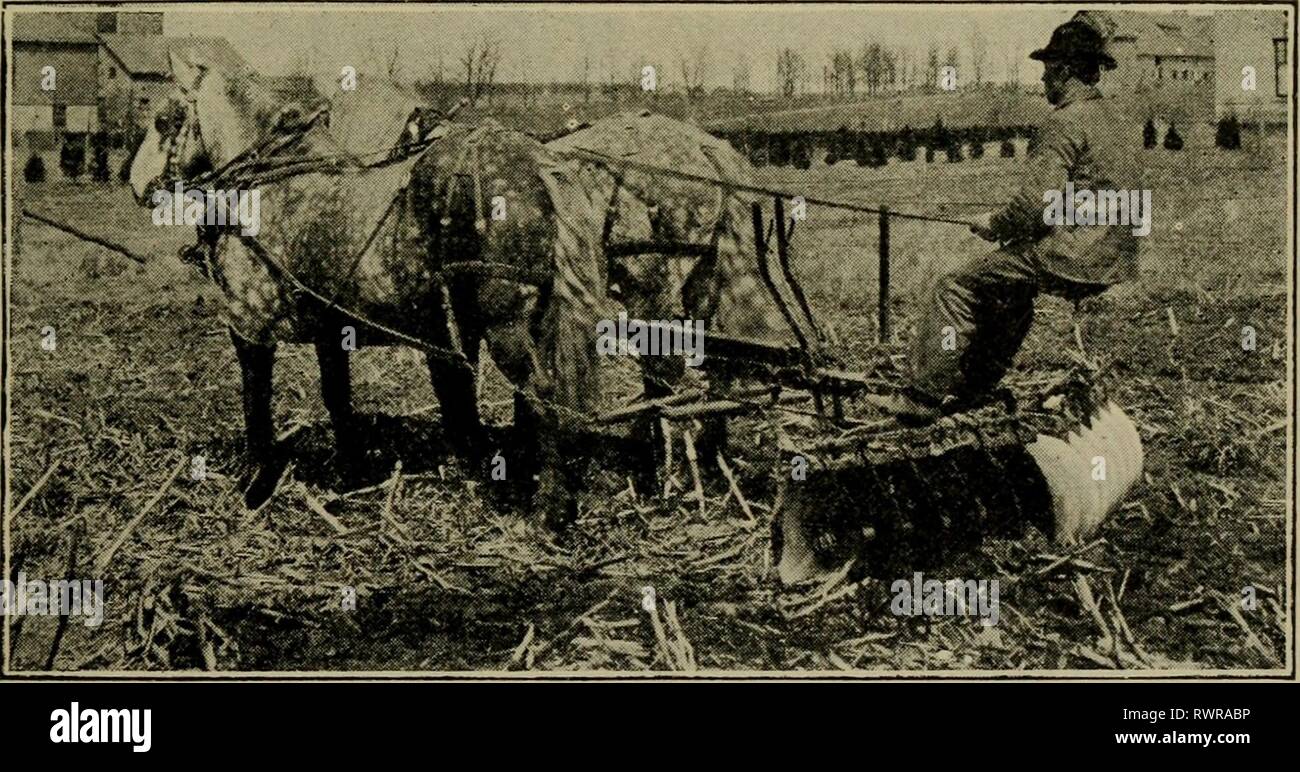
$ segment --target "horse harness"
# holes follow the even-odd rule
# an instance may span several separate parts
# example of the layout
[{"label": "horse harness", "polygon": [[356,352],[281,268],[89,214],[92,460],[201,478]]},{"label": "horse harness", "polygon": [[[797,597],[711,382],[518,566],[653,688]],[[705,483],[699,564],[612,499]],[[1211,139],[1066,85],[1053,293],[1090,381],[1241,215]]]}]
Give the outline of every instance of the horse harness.
[{"label": "horse harness", "polygon": [[[215,257],[223,234],[236,238],[277,276],[289,281],[291,295],[280,314],[286,315],[304,295],[404,343],[467,368],[473,369],[461,346],[446,281],[459,274],[507,280],[544,289],[554,277],[549,273],[481,259],[444,261],[438,254],[439,269],[434,275],[448,324],[452,345],[449,349],[403,333],[341,306],[337,299],[395,211],[404,207],[408,187],[404,185],[398,189],[356,253],[350,258],[348,271],[333,298],[313,290],[290,271],[254,236],[246,235],[230,225],[196,224],[196,242],[180,249],[178,257],[218,283],[225,283]],[[214,188],[218,182],[237,182],[249,186],[315,173],[335,174],[376,169],[421,156],[445,135],[445,121],[417,141],[403,141],[381,152],[360,155],[349,153],[327,156],[287,155],[318,125],[328,125],[329,109],[327,105],[294,125],[280,128],[268,138],[231,158],[226,164],[196,179],[195,184]],[[707,245],[650,238],[652,240],[610,244],[620,190],[625,186],[621,170],[607,166],[615,181],[600,240],[606,259],[654,254],[703,258],[711,267],[716,263],[718,244],[730,218],[724,201],[733,190],[724,191],[722,210]],[[469,180],[476,211],[475,230],[486,235],[490,220],[485,218],[479,144],[485,126],[474,130],[448,179],[442,224],[446,224],[462,179]],[[206,147],[197,120],[197,103],[189,98],[190,130],[202,151]],[[175,142],[169,150],[167,170],[173,170],[179,151]],[[710,302],[716,305],[722,283],[713,281]],[[705,153],[717,172],[721,171],[716,159]],[[368,163],[362,157],[374,155],[379,159]]]}]

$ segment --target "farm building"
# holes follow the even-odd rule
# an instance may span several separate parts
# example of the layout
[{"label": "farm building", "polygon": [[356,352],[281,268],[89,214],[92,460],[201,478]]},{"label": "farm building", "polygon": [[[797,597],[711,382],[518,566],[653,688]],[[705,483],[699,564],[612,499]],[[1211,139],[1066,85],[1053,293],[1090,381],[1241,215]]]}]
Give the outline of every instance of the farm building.
[{"label": "farm building", "polygon": [[[1246,122],[1285,124],[1291,92],[1292,74],[1288,48],[1288,27],[1286,11],[1281,10],[1259,9],[1238,10],[1219,10],[1215,17],[1214,33],[1216,45],[1216,81],[1215,108],[1216,118],[1234,114]],[[1248,82],[1245,70],[1246,66],[1254,69],[1253,83]]]},{"label": "farm building", "polygon": [[[1101,87],[1109,96],[1137,95],[1136,103],[1146,105],[1144,112],[1162,122],[1174,120],[1183,123],[1214,120],[1232,114],[1250,122],[1285,123],[1291,79],[1288,46],[1288,22],[1285,10],[1257,9],[1219,9],[1212,14],[1162,13],[1122,10],[1084,10],[1074,16],[1096,26],[1107,39],[1109,50],[1119,67],[1102,75]],[[1244,67],[1254,68],[1254,83],[1246,85]]]},{"label": "farm building", "polygon": [[[19,13],[14,15],[13,34],[13,127],[18,137],[27,137],[30,133],[87,132],[98,128],[98,88],[99,30],[118,29],[118,13]],[[159,19],[159,33],[161,33],[161,14],[156,14]]]},{"label": "farm building", "polygon": [[1102,32],[1108,43],[1108,50],[1119,65],[1116,69],[1105,74],[1101,86],[1103,90],[1132,90],[1140,88],[1209,88],[1214,76],[1215,49],[1213,39],[1213,16],[1178,12],[1156,13],[1122,10],[1084,10],[1073,18],[1088,22]]},{"label": "farm building", "polygon": [[180,38],[123,34],[101,34],[99,38],[101,49],[99,77],[100,91],[104,106],[104,120],[107,125],[118,127],[139,123],[139,116],[149,114],[171,89],[169,55],[173,53],[206,62],[223,71],[249,70],[249,66],[228,41],[217,37],[190,37]]},{"label": "farm building", "polygon": [[244,60],[224,38],[171,38],[163,36],[163,14],[159,12],[66,12],[34,11],[14,13],[13,35],[14,67],[13,129],[15,141],[49,150],[59,135],[88,133],[103,128],[115,132],[141,120],[141,116],[170,89],[168,52],[191,53],[222,68],[248,68]]}]

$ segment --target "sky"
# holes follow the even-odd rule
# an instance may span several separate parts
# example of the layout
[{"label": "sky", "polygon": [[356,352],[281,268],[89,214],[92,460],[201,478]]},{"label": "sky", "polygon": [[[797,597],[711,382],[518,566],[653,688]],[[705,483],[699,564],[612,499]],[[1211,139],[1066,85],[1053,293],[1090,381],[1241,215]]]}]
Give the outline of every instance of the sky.
[{"label": "sky", "polygon": [[811,85],[819,87],[821,67],[835,48],[851,48],[856,54],[867,41],[916,50],[919,62],[932,44],[944,52],[952,45],[960,48],[963,63],[976,33],[985,40],[991,80],[1003,80],[1008,56],[1020,59],[1020,80],[1037,81],[1042,69],[1025,55],[1046,42],[1053,28],[1078,10],[1073,6],[983,7],[976,6],[756,5],[522,5],[426,6],[414,9],[397,5],[307,9],[267,4],[216,10],[211,7],[167,8],[164,27],[167,35],[214,35],[227,37],[257,70],[273,75],[304,68],[313,73],[335,72],[345,65],[375,70],[395,44],[400,54],[399,77],[425,79],[441,58],[449,78],[457,76],[457,61],[468,42],[489,33],[501,42],[503,55],[497,80],[539,82],[580,80],[589,65],[592,81],[604,81],[610,72],[632,73],[644,63],[657,64],[661,88],[673,86],[682,59],[704,60],[708,86],[731,86],[733,70],[742,59],[748,61],[752,88],[771,91],[775,84],[775,60],[780,50],[789,47],[801,53],[809,67]]}]

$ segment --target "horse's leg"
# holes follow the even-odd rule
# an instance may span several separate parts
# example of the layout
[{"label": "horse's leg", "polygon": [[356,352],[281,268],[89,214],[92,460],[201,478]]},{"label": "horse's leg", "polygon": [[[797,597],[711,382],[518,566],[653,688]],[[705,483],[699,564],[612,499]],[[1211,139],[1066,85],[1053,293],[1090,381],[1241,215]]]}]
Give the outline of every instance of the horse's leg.
[{"label": "horse's leg", "polygon": [[[634,478],[637,489],[644,495],[652,495],[663,487],[660,475],[668,473],[663,424],[658,417],[651,415],[637,420],[635,436],[644,438],[649,444],[638,447],[638,456],[644,453],[643,460],[637,466],[637,471]],[[680,385],[685,369],[683,361],[678,358],[649,356],[640,359],[644,396],[648,401],[672,395],[676,387]]]},{"label": "horse's leg", "polygon": [[272,494],[287,461],[276,449],[272,410],[272,380],[275,345],[250,343],[232,331],[232,337],[241,371],[247,454],[251,467],[245,487],[245,503],[250,508],[259,508]]},{"label": "horse's leg", "polygon": [[432,386],[439,403],[443,433],[455,453],[472,465],[477,466],[482,459],[486,442],[477,402],[477,367],[480,336],[466,328],[461,329],[461,341],[469,366],[438,354],[426,353],[426,361]]},{"label": "horse's leg", "polygon": [[533,489],[533,509],[541,512],[547,526],[558,531],[571,525],[577,520],[577,500],[574,485],[563,473],[563,461],[560,449],[560,415],[553,400],[554,390],[542,364],[539,348],[523,318],[516,322],[495,326],[488,330],[486,337],[493,360],[516,388],[516,432],[523,447],[522,469],[507,470],[507,478],[521,479],[525,489]]},{"label": "horse's leg", "polygon": [[363,472],[362,463],[365,454],[363,442],[364,438],[357,421],[352,402],[349,351],[343,348],[339,335],[323,334],[314,342],[319,368],[322,399],[330,416],[336,443],[336,466],[345,485],[355,482]]},{"label": "horse's leg", "polygon": [[550,392],[540,392],[531,387],[524,391],[526,413],[531,417],[525,420],[532,425],[536,456],[537,480],[533,498],[533,510],[542,514],[545,525],[554,531],[563,531],[575,524],[578,518],[577,498],[579,483],[568,470],[573,459],[567,459],[560,449],[561,438],[560,419],[549,399]]},{"label": "horse's leg", "polygon": [[538,495],[552,526],[566,527],[577,521],[577,494],[585,487],[591,456],[582,443],[571,450],[561,445],[570,437],[580,438],[595,410],[600,407],[599,364],[593,334],[596,321],[588,304],[566,284],[558,284],[542,299],[543,312],[530,340],[536,341],[531,357],[542,366],[535,368],[536,393],[545,398],[545,425],[539,433],[543,466]]}]

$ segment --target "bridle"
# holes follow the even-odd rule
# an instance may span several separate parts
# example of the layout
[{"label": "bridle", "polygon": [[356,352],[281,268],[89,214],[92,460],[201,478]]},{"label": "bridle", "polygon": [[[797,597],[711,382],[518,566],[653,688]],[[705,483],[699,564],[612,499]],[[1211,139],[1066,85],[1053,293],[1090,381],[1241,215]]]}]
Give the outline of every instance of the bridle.
[{"label": "bridle", "polygon": [[[200,124],[196,95],[185,93],[186,106],[182,107],[178,100],[170,100],[168,115],[158,115],[158,124],[170,119],[169,131],[164,135],[167,146],[165,161],[160,178],[161,184],[183,182],[178,160],[184,156],[192,140],[198,148],[195,157],[207,154],[207,149]],[[215,268],[211,261],[221,229],[201,224],[196,227],[197,242],[181,248],[178,253],[182,261],[195,266],[206,276],[213,278]],[[175,114],[178,109],[182,111],[180,115]]]},{"label": "bridle", "polygon": [[[190,146],[192,140],[197,147],[197,155],[206,154],[207,148],[199,120],[199,113],[197,105],[197,97],[192,94],[185,94],[186,106],[179,108],[184,112],[179,116],[171,116],[171,125],[166,135],[167,149],[161,178],[166,182],[174,182],[180,178],[179,159],[183,157]],[[179,102],[172,100],[173,104],[180,106]],[[160,121],[168,117],[159,115]]]}]

